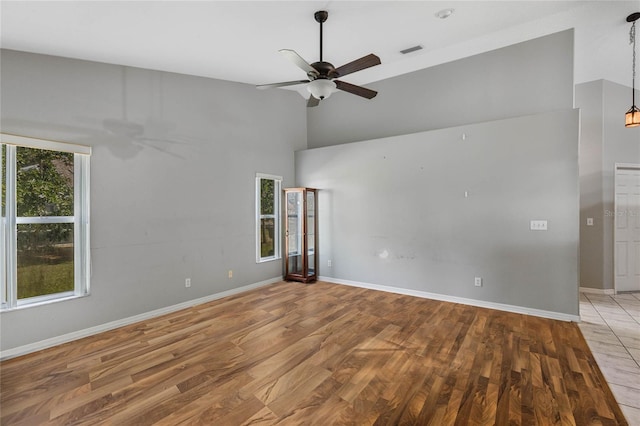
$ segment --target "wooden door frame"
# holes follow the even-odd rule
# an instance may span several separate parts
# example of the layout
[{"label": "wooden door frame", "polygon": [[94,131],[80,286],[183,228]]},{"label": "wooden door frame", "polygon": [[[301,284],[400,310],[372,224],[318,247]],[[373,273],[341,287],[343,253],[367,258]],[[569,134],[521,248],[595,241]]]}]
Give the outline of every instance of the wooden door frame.
[{"label": "wooden door frame", "polygon": [[614,281],[613,279],[614,294],[618,293],[617,287],[616,272],[615,272],[617,257],[616,243],[617,239],[617,225],[618,217],[617,210],[618,204],[617,206],[616,190],[618,182],[618,170],[625,169],[632,169],[640,171],[640,164],[634,163],[617,163],[617,161],[614,165],[614,175],[613,196],[614,200],[613,211],[614,216],[613,231],[613,265]]}]

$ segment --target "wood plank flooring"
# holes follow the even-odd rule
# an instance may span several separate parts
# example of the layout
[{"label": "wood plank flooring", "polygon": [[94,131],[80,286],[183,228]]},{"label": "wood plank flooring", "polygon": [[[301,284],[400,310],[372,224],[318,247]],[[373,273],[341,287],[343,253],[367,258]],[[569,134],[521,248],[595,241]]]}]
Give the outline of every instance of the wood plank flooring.
[{"label": "wood plank flooring", "polygon": [[321,282],[309,285],[282,282],[11,360],[0,364],[0,424],[9,425],[131,424],[288,425],[627,425],[576,324]]}]

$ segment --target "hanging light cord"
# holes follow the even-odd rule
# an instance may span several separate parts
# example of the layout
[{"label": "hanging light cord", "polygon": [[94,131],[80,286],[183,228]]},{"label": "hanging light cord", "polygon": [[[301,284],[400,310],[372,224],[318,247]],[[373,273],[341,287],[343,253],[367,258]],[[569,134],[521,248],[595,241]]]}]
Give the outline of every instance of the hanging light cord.
[{"label": "hanging light cord", "polygon": [[633,47],[632,64],[632,105],[635,105],[635,85],[636,67],[635,69],[636,61],[636,30],[635,26],[637,21],[633,21],[630,31],[630,43]]}]

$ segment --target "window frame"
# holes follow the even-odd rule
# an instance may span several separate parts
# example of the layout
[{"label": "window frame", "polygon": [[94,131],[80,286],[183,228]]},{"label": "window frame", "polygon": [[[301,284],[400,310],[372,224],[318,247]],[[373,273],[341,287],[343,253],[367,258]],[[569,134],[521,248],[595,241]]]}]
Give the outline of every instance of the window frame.
[{"label": "window frame", "polygon": [[[255,189],[256,200],[255,204],[256,208],[256,263],[262,263],[281,259],[281,248],[282,244],[281,225],[281,202],[282,182],[283,178],[280,176],[261,173],[256,173],[256,191]],[[262,257],[261,248],[261,220],[270,218],[274,218],[274,255],[270,256]],[[274,180],[274,198],[273,202],[274,210],[274,214],[268,215],[262,214],[261,207],[261,180]]]},{"label": "window frame", "polygon": [[[3,254],[0,258],[0,311],[4,311],[85,296],[90,293],[90,207],[89,203],[90,177],[90,163],[91,147],[60,142],[0,133],[0,147],[4,146],[6,175],[5,180],[5,207],[4,216],[0,211],[0,242]],[[17,224],[51,224],[54,223],[74,223],[74,290],[20,299],[17,298]],[[74,211],[73,216],[18,217],[16,207],[16,151],[18,147],[41,149],[74,154]]]}]

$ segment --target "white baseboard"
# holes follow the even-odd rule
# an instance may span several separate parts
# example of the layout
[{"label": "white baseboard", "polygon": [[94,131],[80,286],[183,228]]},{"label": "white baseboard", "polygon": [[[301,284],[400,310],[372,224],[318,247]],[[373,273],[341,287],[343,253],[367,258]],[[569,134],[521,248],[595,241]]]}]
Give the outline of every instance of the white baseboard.
[{"label": "white baseboard", "polygon": [[580,287],[579,290],[582,293],[596,294],[607,295],[615,295],[615,290],[613,289],[601,289],[585,287]]},{"label": "white baseboard", "polygon": [[413,296],[423,298],[456,303],[479,307],[499,310],[509,312],[530,315],[557,320],[579,322],[581,321],[579,315],[574,315],[525,307],[465,298],[402,288],[373,284],[359,282],[328,277],[319,277],[320,280],[333,283],[346,285],[382,291]]},{"label": "white baseboard", "polygon": [[[210,295],[152,311],[58,336],[18,347],[0,351],[0,361],[20,356],[107,331],[177,311],[208,302],[244,292],[281,281],[281,276],[271,279]],[[579,316],[518,306],[465,298],[402,288],[366,283],[321,276],[319,280],[333,283],[424,298],[499,310],[508,312],[531,315],[558,320],[580,322]],[[604,290],[585,288],[580,288],[580,291],[604,294],[613,294],[613,290]]]},{"label": "white baseboard", "polygon": [[271,279],[210,295],[200,298],[184,302],[115,321],[84,329],[47,339],[18,347],[0,351],[0,360],[4,360],[27,354],[100,333],[156,317],[229,296],[244,292],[274,283],[282,281],[282,277],[277,277]]}]

